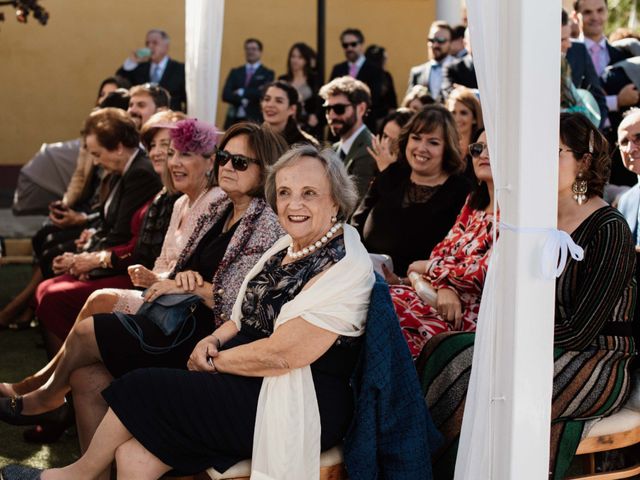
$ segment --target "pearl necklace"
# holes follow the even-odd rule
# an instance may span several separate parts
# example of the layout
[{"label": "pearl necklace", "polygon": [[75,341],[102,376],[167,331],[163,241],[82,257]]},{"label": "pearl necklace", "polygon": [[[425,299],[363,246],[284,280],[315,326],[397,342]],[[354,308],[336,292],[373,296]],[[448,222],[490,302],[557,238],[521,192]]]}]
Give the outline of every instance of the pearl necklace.
[{"label": "pearl necklace", "polygon": [[321,239],[297,252],[293,252],[293,243],[291,243],[287,249],[287,254],[290,258],[294,259],[298,259],[302,257],[311,253],[320,248],[329,241],[342,226],[342,222],[336,222],[330,229],[326,234],[321,237]]}]

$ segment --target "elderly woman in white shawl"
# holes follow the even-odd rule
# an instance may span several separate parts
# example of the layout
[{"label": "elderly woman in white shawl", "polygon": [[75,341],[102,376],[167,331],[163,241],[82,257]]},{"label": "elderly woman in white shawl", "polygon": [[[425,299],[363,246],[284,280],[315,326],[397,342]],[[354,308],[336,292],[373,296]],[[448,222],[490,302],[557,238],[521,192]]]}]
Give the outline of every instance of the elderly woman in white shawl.
[{"label": "elderly woman in white shawl", "polygon": [[[354,209],[358,194],[343,165],[330,150],[318,151],[314,146],[299,146],[286,153],[273,167],[266,184],[266,195],[287,234],[269,249],[244,280],[230,320],[196,345],[188,363],[189,371],[162,369],[141,369],[115,381],[103,394],[110,407],[84,456],[68,467],[41,472],[16,465],[4,468],[4,480],[34,478],[51,479],[90,478],[116,458],[119,478],[156,479],[171,470],[187,476],[212,467],[222,472],[241,459],[252,457],[252,479],[298,480],[319,478],[319,453],[338,444],[344,436],[354,411],[349,379],[359,353],[374,276],[370,259],[354,228],[342,223]],[[193,287],[203,280],[195,276],[189,280]]]}]

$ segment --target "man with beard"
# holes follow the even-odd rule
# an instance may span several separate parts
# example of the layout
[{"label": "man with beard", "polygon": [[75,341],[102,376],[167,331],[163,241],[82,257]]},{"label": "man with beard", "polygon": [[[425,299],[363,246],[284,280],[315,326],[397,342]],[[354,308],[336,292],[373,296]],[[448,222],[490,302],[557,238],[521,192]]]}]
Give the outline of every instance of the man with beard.
[{"label": "man with beard", "polygon": [[157,85],[146,83],[148,84],[139,85],[132,87],[129,92],[130,94],[129,106],[127,112],[135,123],[138,131],[151,116],[158,111],[164,109],[168,109],[170,104],[170,95],[165,89]]},{"label": "man with beard", "polygon": [[325,115],[332,134],[340,139],[333,147],[344,162],[349,174],[353,176],[358,189],[359,197],[363,197],[378,171],[374,158],[369,154],[368,149],[372,142],[372,134],[363,121],[365,115],[370,106],[371,100],[370,91],[366,84],[349,76],[343,76],[333,80],[321,88],[319,94],[324,100]]},{"label": "man with beard", "polygon": [[410,72],[408,90],[418,84],[428,87],[430,93],[433,98],[440,102],[443,100],[441,89],[444,73],[444,68],[450,64],[454,59],[449,53],[451,44],[452,33],[452,29],[450,25],[443,21],[436,21],[431,25],[428,37],[428,41],[430,60],[423,64],[412,67]]}]

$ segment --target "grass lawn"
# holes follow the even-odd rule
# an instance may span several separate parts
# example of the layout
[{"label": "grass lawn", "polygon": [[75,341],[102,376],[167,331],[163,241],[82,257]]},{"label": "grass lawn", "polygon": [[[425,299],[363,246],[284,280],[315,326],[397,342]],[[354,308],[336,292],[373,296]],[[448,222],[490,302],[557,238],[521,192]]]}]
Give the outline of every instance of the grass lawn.
[{"label": "grass lawn", "polygon": [[[22,437],[22,433],[25,427],[13,427],[0,422],[0,467],[14,462],[41,468],[62,466],[71,462],[79,455],[75,433],[70,430],[57,443],[50,445],[36,445],[25,443]],[[38,328],[24,331],[17,331],[0,330],[0,381],[16,381],[42,367],[47,360]],[[22,265],[0,266],[0,306],[4,306],[27,281],[31,272],[31,267]]]}]

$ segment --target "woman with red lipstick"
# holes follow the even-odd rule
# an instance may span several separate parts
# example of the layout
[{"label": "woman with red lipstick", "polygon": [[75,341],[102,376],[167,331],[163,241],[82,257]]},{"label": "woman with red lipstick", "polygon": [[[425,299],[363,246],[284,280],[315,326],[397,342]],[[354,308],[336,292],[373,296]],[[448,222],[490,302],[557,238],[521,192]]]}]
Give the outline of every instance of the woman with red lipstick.
[{"label": "woman with red lipstick", "polygon": [[443,241],[434,248],[429,259],[413,262],[408,269],[408,273],[417,272],[436,294],[436,301],[431,305],[421,299],[413,286],[391,285],[391,296],[400,321],[402,331],[414,359],[419,355],[426,342],[436,334],[447,331],[474,331],[478,314],[483,287],[493,240],[494,219],[493,204],[493,181],[485,134],[482,130],[473,137],[475,141],[468,146],[475,173],[479,182],[477,188],[469,197],[452,228]]},{"label": "woman with red lipstick", "polygon": [[261,101],[261,109],[264,120],[264,124],[269,126],[275,132],[281,135],[289,145],[304,143],[308,143],[318,146],[318,141],[299,127],[296,119],[299,106],[299,94],[295,87],[283,81],[279,80],[267,85],[266,89]]},{"label": "woman with red lipstick", "polygon": [[463,175],[465,164],[459,149],[459,141],[453,117],[447,109],[439,105],[429,105],[412,117],[402,130],[399,140],[398,159],[376,177],[350,223],[358,229],[369,252],[390,255],[393,261],[394,272],[386,272],[386,279],[391,284],[408,283],[403,277],[412,262],[429,256],[434,246],[443,239],[452,226],[464,203],[470,188],[469,182]]}]

